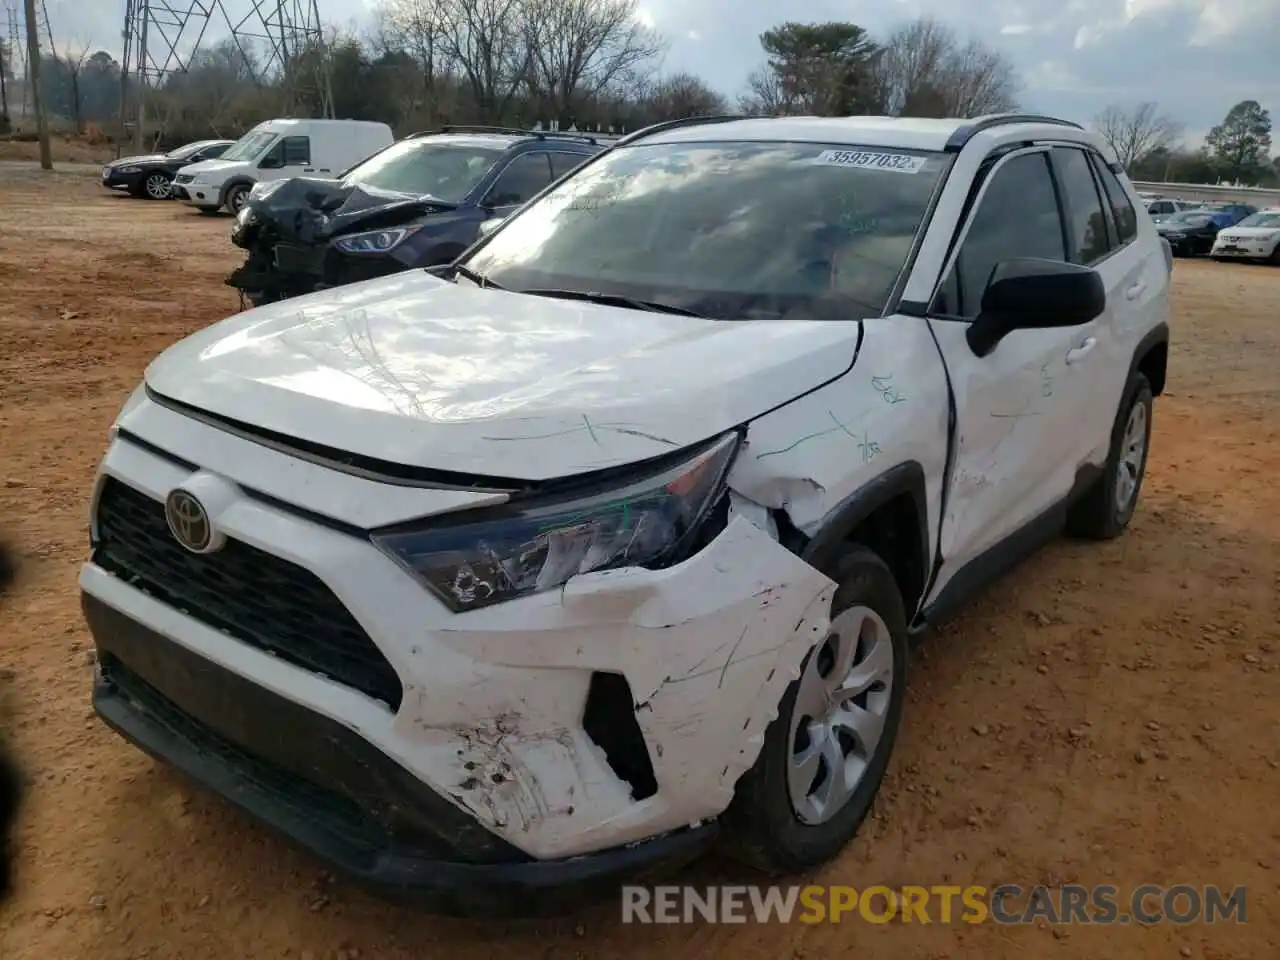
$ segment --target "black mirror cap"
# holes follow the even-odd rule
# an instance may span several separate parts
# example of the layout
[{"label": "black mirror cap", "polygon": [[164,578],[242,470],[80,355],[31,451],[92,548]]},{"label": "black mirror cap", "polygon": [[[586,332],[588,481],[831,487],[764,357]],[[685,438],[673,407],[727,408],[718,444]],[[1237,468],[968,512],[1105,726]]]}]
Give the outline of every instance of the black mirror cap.
[{"label": "black mirror cap", "polygon": [[985,356],[1010,332],[1020,329],[1047,329],[1079,326],[1090,322],[1103,314],[1106,307],[1106,288],[1100,275],[1092,268],[1063,261],[1034,258],[1015,258],[999,262],[991,274],[983,296],[981,314],[969,327],[966,338],[977,356]]}]

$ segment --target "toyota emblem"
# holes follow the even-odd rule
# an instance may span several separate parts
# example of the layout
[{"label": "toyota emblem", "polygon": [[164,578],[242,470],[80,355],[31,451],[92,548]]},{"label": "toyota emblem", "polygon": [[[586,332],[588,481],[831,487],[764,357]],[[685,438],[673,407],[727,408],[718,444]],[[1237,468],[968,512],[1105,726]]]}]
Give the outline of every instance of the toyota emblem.
[{"label": "toyota emblem", "polygon": [[165,508],[165,515],[168,527],[175,539],[186,549],[195,553],[210,552],[210,548],[214,541],[213,530],[207,511],[197,498],[185,491],[178,489],[171,492],[166,499]]}]

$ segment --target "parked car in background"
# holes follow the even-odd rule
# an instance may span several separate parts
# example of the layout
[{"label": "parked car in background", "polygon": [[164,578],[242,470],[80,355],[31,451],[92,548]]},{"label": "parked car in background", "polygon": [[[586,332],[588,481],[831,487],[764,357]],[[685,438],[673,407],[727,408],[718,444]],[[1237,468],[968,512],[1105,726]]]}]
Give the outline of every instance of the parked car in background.
[{"label": "parked car in background", "polygon": [[1259,211],[1258,208],[1249,204],[1230,202],[1215,202],[1213,203],[1205,203],[1197,205],[1197,209],[1223,215],[1231,219],[1229,223],[1224,223],[1225,226],[1231,226]]},{"label": "parked car in background", "polygon": [[1242,218],[1231,212],[1201,208],[1179,212],[1171,215],[1155,224],[1157,231],[1169,244],[1175,256],[1194,256],[1209,254],[1220,231],[1237,223]]},{"label": "parked car in background", "polygon": [[339,180],[321,180],[306,178],[280,181],[254,188],[238,215],[231,239],[249,254],[243,264],[227,280],[256,305],[409,269],[449,263],[479,237],[481,223],[506,216],[540,191],[606,147],[599,135],[537,132],[499,128],[452,127],[403,139],[345,172]]},{"label": "parked car in background", "polygon": [[224,209],[237,214],[255,183],[310,175],[331,177],[391,144],[395,140],[390,127],[386,123],[349,120],[279,119],[262,122],[227,149],[220,159],[205,161],[186,168],[174,178],[173,194],[206,214]]},{"label": "parked car in background", "polygon": [[1188,201],[1167,198],[1154,198],[1147,202],[1147,211],[1152,220],[1158,222],[1176,213],[1186,210],[1195,208],[1199,205]]},{"label": "parked car in background", "polygon": [[1266,261],[1280,266],[1280,208],[1271,208],[1252,214],[1230,227],[1220,231],[1211,250],[1211,255],[1215,260],[1244,259]]},{"label": "parked car in background", "polygon": [[156,200],[170,199],[172,180],[180,170],[192,164],[219,158],[233,144],[232,140],[202,140],[189,143],[163,154],[153,154],[121,158],[106,165],[102,171],[102,185],[109,189],[126,191],[133,196]]}]

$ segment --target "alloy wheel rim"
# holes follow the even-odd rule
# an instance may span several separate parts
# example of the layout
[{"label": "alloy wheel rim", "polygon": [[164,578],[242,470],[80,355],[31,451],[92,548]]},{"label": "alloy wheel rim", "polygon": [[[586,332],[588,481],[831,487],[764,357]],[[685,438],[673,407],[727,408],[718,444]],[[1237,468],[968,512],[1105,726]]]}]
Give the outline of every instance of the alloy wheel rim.
[{"label": "alloy wheel rim", "polygon": [[873,760],[884,735],[892,695],[894,660],[892,636],[884,620],[867,606],[854,606],[836,616],[824,642],[814,650],[804,666],[792,715],[787,777],[792,810],[800,821],[809,825],[825,824],[845,808]]},{"label": "alloy wheel rim", "polygon": [[1147,449],[1147,412],[1145,404],[1139,402],[1134,404],[1126,424],[1116,471],[1115,498],[1117,509],[1123,512],[1129,508],[1134,498],[1145,464]]},{"label": "alloy wheel rim", "polygon": [[148,195],[155,199],[164,199],[169,195],[171,186],[169,180],[160,174],[155,174],[147,178],[145,184],[145,188]]}]

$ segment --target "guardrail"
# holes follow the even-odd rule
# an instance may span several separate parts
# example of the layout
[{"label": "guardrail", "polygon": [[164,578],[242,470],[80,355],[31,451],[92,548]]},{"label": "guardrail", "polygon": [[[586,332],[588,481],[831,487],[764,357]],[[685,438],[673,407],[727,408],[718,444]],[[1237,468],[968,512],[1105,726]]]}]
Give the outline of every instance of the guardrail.
[{"label": "guardrail", "polygon": [[1260,208],[1267,207],[1280,207],[1280,189],[1199,184],[1144,182],[1134,181],[1134,186],[1139,192],[1157,194],[1164,196],[1202,202],[1231,202],[1246,203]]}]

